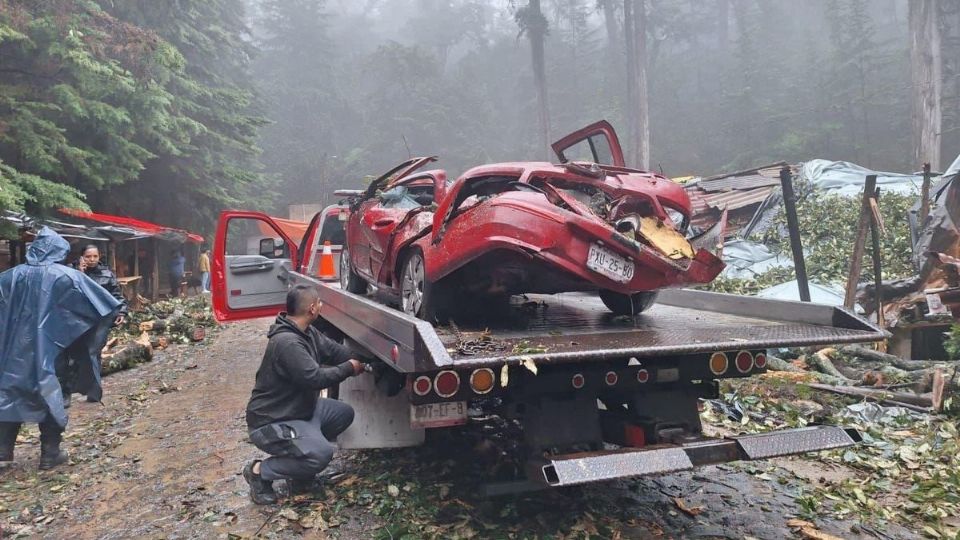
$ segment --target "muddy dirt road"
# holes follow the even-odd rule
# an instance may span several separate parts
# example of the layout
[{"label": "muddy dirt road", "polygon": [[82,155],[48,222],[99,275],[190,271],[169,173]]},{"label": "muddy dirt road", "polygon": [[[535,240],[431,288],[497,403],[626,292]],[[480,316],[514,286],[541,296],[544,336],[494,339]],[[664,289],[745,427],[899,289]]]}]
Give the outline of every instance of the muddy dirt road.
[{"label": "muddy dirt road", "polygon": [[[0,537],[89,538],[235,538],[253,537],[416,538],[421,536],[495,538],[781,538],[795,536],[786,521],[804,512],[797,498],[807,486],[844,471],[830,471],[802,459],[707,468],[693,472],[490,501],[480,500],[475,491],[490,464],[469,437],[455,437],[431,448],[354,453],[338,456],[334,465],[345,472],[323,493],[291,500],[281,507],[258,507],[250,503],[239,471],[243,463],[259,453],[246,442],[243,412],[265,342],[266,320],[228,325],[200,346],[174,348],[158,354],[154,362],[106,378],[104,405],[75,401],[66,442],[71,464],[43,474],[36,471],[38,448],[36,427],[22,433],[15,462],[0,470]],[[820,530],[845,538],[911,538],[911,533],[894,527],[880,531],[849,521],[818,520]]]}]

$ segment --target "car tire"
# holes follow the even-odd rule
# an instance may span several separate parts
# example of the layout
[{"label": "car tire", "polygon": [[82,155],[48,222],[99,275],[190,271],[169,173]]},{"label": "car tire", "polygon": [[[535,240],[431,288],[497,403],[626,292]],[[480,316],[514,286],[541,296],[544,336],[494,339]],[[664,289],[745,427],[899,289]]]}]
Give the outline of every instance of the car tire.
[{"label": "car tire", "polygon": [[366,294],[368,287],[367,281],[353,271],[350,261],[348,247],[344,245],[341,252],[340,261],[339,277],[342,290],[356,294]]},{"label": "car tire", "polygon": [[442,315],[438,309],[438,300],[443,301],[442,294],[437,294],[439,291],[436,285],[428,280],[425,273],[425,260],[422,251],[418,248],[413,250],[404,258],[401,266],[399,287],[400,291],[400,304],[401,310],[408,314],[429,322],[442,322]]},{"label": "car tire", "polygon": [[634,315],[642,313],[654,304],[658,293],[655,291],[643,292],[630,295],[622,294],[607,290],[601,290],[599,293],[600,298],[609,310],[617,315]]}]

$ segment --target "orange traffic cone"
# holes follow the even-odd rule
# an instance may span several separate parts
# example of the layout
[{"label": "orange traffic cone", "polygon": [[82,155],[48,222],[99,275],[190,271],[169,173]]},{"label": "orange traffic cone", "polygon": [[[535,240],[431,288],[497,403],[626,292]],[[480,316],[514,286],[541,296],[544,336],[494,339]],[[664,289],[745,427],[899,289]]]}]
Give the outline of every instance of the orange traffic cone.
[{"label": "orange traffic cone", "polygon": [[323,248],[319,264],[318,278],[325,280],[336,280],[337,278],[334,258],[331,247],[330,241],[324,241]]}]

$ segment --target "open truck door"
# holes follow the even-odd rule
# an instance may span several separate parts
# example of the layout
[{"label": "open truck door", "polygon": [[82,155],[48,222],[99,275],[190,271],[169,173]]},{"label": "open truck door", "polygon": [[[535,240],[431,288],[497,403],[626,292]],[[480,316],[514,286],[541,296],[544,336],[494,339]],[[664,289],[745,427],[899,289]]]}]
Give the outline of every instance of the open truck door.
[{"label": "open truck door", "polygon": [[564,137],[551,145],[561,163],[567,163],[573,161],[583,161],[618,167],[626,167],[621,146],[613,126],[605,119],[585,127]]},{"label": "open truck door", "polygon": [[269,216],[258,212],[226,211],[221,213],[215,237],[212,267],[213,307],[215,316],[220,322],[274,316],[285,307],[290,272],[295,268],[299,259],[298,247]]}]

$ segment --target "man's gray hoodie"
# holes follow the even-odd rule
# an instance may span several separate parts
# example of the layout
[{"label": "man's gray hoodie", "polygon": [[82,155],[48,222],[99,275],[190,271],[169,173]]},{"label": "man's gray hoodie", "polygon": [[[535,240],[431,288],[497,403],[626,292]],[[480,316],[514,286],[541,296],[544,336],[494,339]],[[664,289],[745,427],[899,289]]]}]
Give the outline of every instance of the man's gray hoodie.
[{"label": "man's gray hoodie", "polygon": [[285,420],[309,420],[313,414],[320,390],[336,385],[353,374],[353,366],[347,362],[353,355],[350,349],[328,338],[311,326],[304,333],[284,313],[280,313],[268,333],[269,341],[261,363],[247,408],[246,417],[248,428],[253,430],[268,424]]}]

